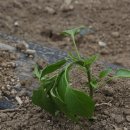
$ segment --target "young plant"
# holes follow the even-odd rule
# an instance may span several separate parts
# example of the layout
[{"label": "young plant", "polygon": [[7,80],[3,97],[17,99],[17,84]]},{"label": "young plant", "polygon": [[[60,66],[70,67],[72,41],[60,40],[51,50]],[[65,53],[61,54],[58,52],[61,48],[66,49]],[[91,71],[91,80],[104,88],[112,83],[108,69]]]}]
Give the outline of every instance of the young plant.
[{"label": "young plant", "polygon": [[[57,113],[62,112],[67,116],[72,119],[75,120],[79,119],[79,117],[84,117],[88,118],[88,119],[92,117],[94,112],[95,104],[93,99],[94,91],[100,84],[104,78],[108,76],[112,69],[109,68],[100,72],[98,76],[95,76],[92,72],[92,67],[93,63],[97,60],[98,56],[96,55],[91,56],[87,58],[82,57],[79,52],[77,48],[75,40],[75,36],[80,32],[83,27],[73,29],[64,31],[61,35],[70,36],[72,39],[72,43],[73,43],[76,54],[76,56],[72,55],[72,53],[71,53],[64,59],[60,60],[55,63],[46,66],[45,68],[41,69],[40,69],[37,64],[34,71],[35,76],[39,79],[40,84],[38,89],[33,91],[32,102],[36,105],[40,106],[43,110],[44,109],[53,115],[57,115]],[[75,87],[71,85],[70,81],[70,77],[69,73],[75,65],[77,65],[81,67],[84,71],[85,74],[86,72],[86,80],[87,84],[86,85],[89,89],[89,94],[84,92],[80,90],[75,89]],[[117,70],[114,76],[115,77],[121,77],[130,78],[130,70],[120,69],[118,70]]]}]

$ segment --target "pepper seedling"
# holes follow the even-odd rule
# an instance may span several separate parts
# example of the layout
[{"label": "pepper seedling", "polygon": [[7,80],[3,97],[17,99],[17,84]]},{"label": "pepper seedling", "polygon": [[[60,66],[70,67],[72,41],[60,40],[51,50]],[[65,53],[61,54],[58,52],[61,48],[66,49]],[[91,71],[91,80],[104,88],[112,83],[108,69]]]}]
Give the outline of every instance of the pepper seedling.
[{"label": "pepper seedling", "polygon": [[[62,35],[67,36],[69,36],[72,40],[76,54],[77,55],[72,55],[72,53],[71,53],[64,59],[62,59],[52,64],[47,65],[46,67],[41,69],[36,64],[34,72],[35,75],[38,79],[40,83],[39,84],[39,88],[33,91],[32,101],[34,104],[39,106],[53,115],[55,115],[59,112],[63,113],[68,117],[74,120],[80,119],[78,118],[80,117],[84,117],[90,119],[93,115],[95,107],[95,103],[93,99],[94,94],[94,90],[97,89],[104,78],[108,77],[112,70],[111,68],[106,69],[101,71],[98,76],[95,76],[92,72],[92,66],[94,62],[98,59],[98,55],[93,55],[87,58],[82,57],[79,52],[76,43],[75,39],[76,35],[78,35],[83,27],[79,27],[62,32]],[[76,65],[77,65],[81,67],[84,71],[85,74],[86,72],[86,80],[87,84],[85,86],[89,88],[89,93],[85,93],[85,92],[81,90],[75,89],[75,87],[71,85],[70,80],[70,76],[69,74],[72,69]],[[113,76],[117,78],[120,77],[130,78],[130,70],[122,69],[118,69]],[[58,72],[56,73],[53,72]]]}]

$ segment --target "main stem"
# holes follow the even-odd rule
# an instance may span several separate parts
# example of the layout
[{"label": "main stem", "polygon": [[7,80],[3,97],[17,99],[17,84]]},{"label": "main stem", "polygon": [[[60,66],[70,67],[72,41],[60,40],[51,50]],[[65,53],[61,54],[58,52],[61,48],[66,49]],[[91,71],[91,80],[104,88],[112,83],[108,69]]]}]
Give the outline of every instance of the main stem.
[{"label": "main stem", "polygon": [[91,71],[89,67],[87,70],[88,81],[90,92],[90,97],[93,98],[93,88],[90,83],[91,81]]},{"label": "main stem", "polygon": [[74,45],[75,50],[79,59],[81,58],[81,57],[77,48],[74,36],[72,36],[72,40]]}]

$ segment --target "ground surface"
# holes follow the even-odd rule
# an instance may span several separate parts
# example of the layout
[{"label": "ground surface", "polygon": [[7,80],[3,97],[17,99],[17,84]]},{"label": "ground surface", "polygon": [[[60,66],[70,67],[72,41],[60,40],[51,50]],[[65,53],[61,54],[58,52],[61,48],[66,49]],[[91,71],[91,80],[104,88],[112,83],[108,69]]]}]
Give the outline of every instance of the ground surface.
[{"label": "ground surface", "polygon": [[[101,54],[101,59],[110,63],[114,63],[126,67],[130,68],[130,0],[105,0],[107,1],[99,0],[96,1],[92,0],[76,0],[66,6],[65,2],[60,1],[56,0],[55,1],[45,0],[24,0],[20,1],[16,0],[6,0],[4,1],[0,1],[0,32],[21,37],[25,39],[41,42],[42,46],[46,45],[47,46],[56,47],[65,50],[70,50],[72,47],[70,43],[70,39],[61,37],[59,34],[62,31],[67,28],[81,26],[79,25],[84,25],[90,28],[92,31],[90,34],[78,37],[77,42],[78,40],[80,44],[78,46],[81,53],[86,56],[95,53]],[[29,80],[25,80],[21,71],[19,74],[17,71],[19,69],[14,63],[20,56],[24,52],[9,52],[4,50],[0,51],[0,98],[3,100],[3,102],[8,99],[12,102],[16,101],[20,104],[22,99],[22,106],[17,110],[15,109],[11,111],[0,111],[0,130],[33,130],[37,129],[42,130],[67,130],[71,129],[78,130],[82,130],[78,124],[75,124],[67,119],[61,117],[53,118],[45,112],[41,111],[38,107],[34,107],[31,103],[29,99],[30,93],[35,85],[32,82],[30,75],[26,75]],[[82,121],[86,130],[130,130],[130,100],[129,96],[130,88],[130,80],[117,80],[101,89],[96,92],[95,99],[98,103],[109,103],[106,105],[101,105],[96,108],[95,118],[94,122]],[[30,53],[23,63],[27,67],[20,67],[26,71],[28,71],[28,63],[26,64],[24,63],[28,61],[32,65],[36,62]],[[0,39],[0,43],[8,44],[12,46],[16,46],[16,42]],[[22,74],[22,77],[17,76]],[[8,102],[9,107],[11,102]],[[4,101],[3,96],[5,99]]]}]

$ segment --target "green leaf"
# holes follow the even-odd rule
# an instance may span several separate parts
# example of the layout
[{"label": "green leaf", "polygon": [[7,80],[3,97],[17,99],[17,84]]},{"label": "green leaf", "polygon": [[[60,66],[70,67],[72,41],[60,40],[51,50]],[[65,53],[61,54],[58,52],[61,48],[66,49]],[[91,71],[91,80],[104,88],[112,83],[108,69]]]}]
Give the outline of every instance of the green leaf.
[{"label": "green leaf", "polygon": [[118,69],[116,72],[115,76],[118,77],[126,78],[130,78],[130,70],[124,69]]},{"label": "green leaf", "polygon": [[61,34],[66,36],[70,36],[73,37],[79,33],[80,33],[80,30],[86,27],[82,26],[80,27],[71,29],[63,31]]},{"label": "green leaf", "polygon": [[96,89],[98,86],[98,82],[95,78],[93,79],[92,79],[90,83],[93,88]]},{"label": "green leaf", "polygon": [[90,66],[97,60],[98,56],[96,55],[92,55],[94,56],[90,56],[89,58],[82,60],[84,61],[84,65],[89,67]]},{"label": "green leaf", "polygon": [[108,75],[112,70],[113,69],[109,68],[105,70],[104,70],[99,73],[99,78],[101,79],[107,77],[105,76],[109,76]]},{"label": "green leaf", "polygon": [[94,107],[95,105],[92,99],[87,95],[85,93],[78,90],[73,89],[69,87],[67,87],[67,89],[65,97],[65,104],[66,102],[68,112],[74,115],[85,117],[90,118],[92,117],[94,111]]},{"label": "green leaf", "polygon": [[43,84],[40,86],[38,90],[34,90],[33,92],[32,101],[35,105],[39,106],[43,109],[44,109],[50,113],[54,115],[56,114],[54,113],[58,110],[56,106],[54,101],[52,99],[50,95],[49,90],[45,89],[49,87],[49,86],[53,87],[54,81],[55,80],[50,80],[50,83],[48,80],[43,86]]},{"label": "green leaf", "polygon": [[39,80],[41,76],[41,71],[38,65],[36,63],[33,73]]},{"label": "green leaf", "polygon": [[66,63],[66,60],[64,59],[59,61],[58,61],[55,63],[49,65],[44,68],[41,73],[41,77],[45,77],[44,76],[55,71],[61,67]]},{"label": "green leaf", "polygon": [[63,71],[59,74],[55,84],[51,91],[51,96],[52,94],[53,99],[57,105],[60,110],[65,113],[67,113],[66,106],[65,102],[64,104],[64,99],[66,91],[66,89],[68,86],[68,80],[67,82],[68,78],[68,74],[69,66],[71,64],[67,65]]},{"label": "green leaf", "polygon": [[56,88],[52,88],[50,92],[51,94],[51,96],[57,107],[60,111],[66,113],[66,105],[59,95]]},{"label": "green leaf", "polygon": [[57,83],[57,90],[59,94],[60,97],[64,100],[66,89],[68,87],[68,83],[66,75],[67,77],[67,75],[66,71],[65,71],[61,72],[62,73],[58,76]]}]

